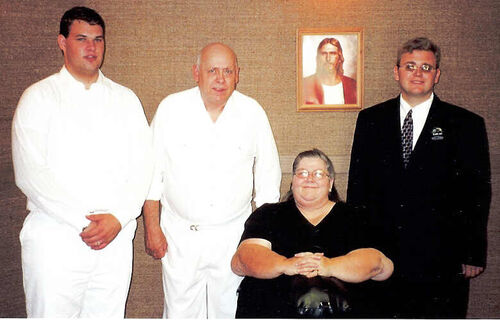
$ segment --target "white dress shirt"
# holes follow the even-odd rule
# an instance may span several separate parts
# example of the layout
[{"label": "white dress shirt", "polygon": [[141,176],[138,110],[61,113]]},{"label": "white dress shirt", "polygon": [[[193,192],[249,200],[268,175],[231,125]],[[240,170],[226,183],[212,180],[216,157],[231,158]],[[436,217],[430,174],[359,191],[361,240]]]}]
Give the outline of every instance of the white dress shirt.
[{"label": "white dress shirt", "polygon": [[267,117],[261,106],[253,99],[238,92],[234,91],[216,122],[212,121],[205,107],[200,94],[199,87],[167,96],[160,104],[152,123],[155,154],[155,171],[148,199],[161,201],[164,210],[178,218],[203,225],[216,225],[245,220],[251,212],[252,192],[255,188],[255,202],[257,206],[278,201],[281,173],[277,149]]},{"label": "white dress shirt", "polygon": [[80,231],[91,222],[84,217],[92,212],[101,210],[112,213],[119,221],[123,227],[138,216],[147,193],[152,173],[152,153],[151,134],[140,101],[131,90],[108,79],[100,72],[97,80],[88,90],[63,67],[60,72],[38,82],[26,89],[19,102],[14,118],[12,132],[12,146],[16,183],[28,199],[27,207],[32,212],[41,212],[65,224],[70,225]]},{"label": "white dress shirt", "polygon": [[406,116],[408,112],[412,109],[413,129],[413,142],[412,149],[414,149],[416,144],[425,124],[434,96],[433,92],[428,99],[421,103],[412,107],[403,99],[402,95],[400,95],[400,125],[402,130],[403,123]]}]

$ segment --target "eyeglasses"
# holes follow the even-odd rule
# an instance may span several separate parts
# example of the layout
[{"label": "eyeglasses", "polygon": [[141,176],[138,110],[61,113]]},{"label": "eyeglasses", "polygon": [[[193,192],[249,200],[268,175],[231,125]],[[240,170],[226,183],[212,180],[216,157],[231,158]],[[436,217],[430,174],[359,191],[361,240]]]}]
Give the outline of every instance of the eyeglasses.
[{"label": "eyeglasses", "polygon": [[310,172],[306,170],[300,170],[295,172],[294,175],[299,178],[302,179],[306,179],[311,175],[314,180],[320,180],[326,177],[330,177],[328,176],[330,175],[323,170],[319,169],[312,172]]},{"label": "eyeglasses", "polygon": [[420,66],[420,67],[415,64],[411,63],[408,63],[406,64],[402,66],[398,65],[399,68],[403,67],[406,71],[414,73],[417,69],[419,69],[424,73],[429,73],[438,68],[428,64],[424,64]]}]

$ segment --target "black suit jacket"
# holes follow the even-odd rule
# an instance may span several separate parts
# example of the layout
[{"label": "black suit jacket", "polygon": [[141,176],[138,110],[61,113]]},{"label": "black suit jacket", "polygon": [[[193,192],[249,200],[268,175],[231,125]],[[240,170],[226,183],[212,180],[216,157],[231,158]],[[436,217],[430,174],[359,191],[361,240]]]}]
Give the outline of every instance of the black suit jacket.
[{"label": "black suit jacket", "polygon": [[413,151],[407,168],[403,168],[401,141],[400,108],[399,97],[361,111],[358,117],[352,149],[348,183],[347,202],[362,210],[366,210],[366,215],[377,242],[373,244],[395,262],[394,276],[418,281],[453,276],[461,272],[461,263],[479,266],[486,266],[486,227],[491,195],[490,169],[487,136],[483,119],[474,113],[442,101],[435,96],[422,132]]}]

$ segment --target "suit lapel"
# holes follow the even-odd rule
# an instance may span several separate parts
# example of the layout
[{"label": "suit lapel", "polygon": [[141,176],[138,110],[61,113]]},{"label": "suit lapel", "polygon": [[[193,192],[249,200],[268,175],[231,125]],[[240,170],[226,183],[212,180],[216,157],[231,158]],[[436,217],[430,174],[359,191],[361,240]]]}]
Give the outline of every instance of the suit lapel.
[{"label": "suit lapel", "polygon": [[439,136],[433,137],[439,132],[433,132],[440,128],[441,119],[442,119],[439,105],[441,103],[438,97],[435,95],[430,109],[422,131],[418,139],[410,159],[410,164],[415,161],[419,162],[418,161],[419,155],[426,154],[431,142],[433,138],[440,138]]}]

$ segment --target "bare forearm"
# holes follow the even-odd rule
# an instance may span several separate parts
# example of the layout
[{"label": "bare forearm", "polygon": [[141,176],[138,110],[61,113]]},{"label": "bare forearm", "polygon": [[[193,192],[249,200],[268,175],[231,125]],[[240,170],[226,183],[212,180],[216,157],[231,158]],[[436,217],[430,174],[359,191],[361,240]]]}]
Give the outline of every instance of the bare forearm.
[{"label": "bare forearm", "polygon": [[319,274],[323,276],[332,276],[344,281],[355,283],[362,282],[371,279],[379,281],[386,280],[392,274],[393,268],[392,261],[386,257],[379,250],[368,248],[354,250],[345,255],[329,259],[325,258],[320,269]]},{"label": "bare forearm", "polygon": [[160,205],[159,201],[147,200],[146,200],[143,207],[143,221],[146,232],[147,231],[153,228],[158,228],[160,225]]},{"label": "bare forearm", "polygon": [[285,264],[287,259],[283,256],[280,255],[265,247],[259,245],[245,244],[241,244],[231,261],[231,266],[234,273],[241,276],[249,276],[262,279],[270,279],[275,278],[284,273],[283,265]]}]

